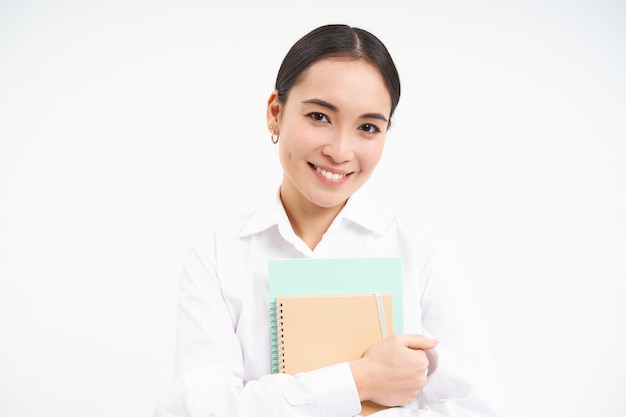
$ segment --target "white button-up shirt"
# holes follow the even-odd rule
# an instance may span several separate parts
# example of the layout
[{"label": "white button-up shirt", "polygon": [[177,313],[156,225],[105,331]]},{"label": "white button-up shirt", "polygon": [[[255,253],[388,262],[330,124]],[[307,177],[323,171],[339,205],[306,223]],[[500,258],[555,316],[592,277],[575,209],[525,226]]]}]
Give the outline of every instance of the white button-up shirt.
[{"label": "white button-up shirt", "polygon": [[268,290],[268,259],[306,257],[314,258],[401,257],[403,264],[404,316],[404,332],[422,334],[439,340],[438,346],[428,353],[430,361],[428,381],[412,404],[379,412],[376,416],[472,416],[489,417],[498,415],[499,393],[498,378],[478,329],[461,303],[452,281],[445,272],[441,249],[423,228],[414,227],[392,215],[377,211],[354,195],[335,219],[315,249],[311,250],[293,231],[279,198],[275,196],[268,204],[233,224],[216,230],[211,241],[190,250],[185,261],[179,297],[175,367],[175,384],[156,406],[155,417],[313,416],[324,417],[350,417],[360,413],[360,402],[348,362],[297,375],[271,374]]}]

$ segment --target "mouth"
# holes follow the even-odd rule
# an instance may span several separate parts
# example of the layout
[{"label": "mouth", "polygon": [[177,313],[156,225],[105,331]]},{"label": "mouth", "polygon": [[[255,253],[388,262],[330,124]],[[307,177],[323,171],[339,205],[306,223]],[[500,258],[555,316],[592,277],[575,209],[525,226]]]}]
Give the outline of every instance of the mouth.
[{"label": "mouth", "polygon": [[345,179],[352,174],[352,172],[344,173],[332,172],[325,169],[319,167],[309,162],[309,166],[315,170],[319,175],[325,179],[330,182],[341,182]]}]

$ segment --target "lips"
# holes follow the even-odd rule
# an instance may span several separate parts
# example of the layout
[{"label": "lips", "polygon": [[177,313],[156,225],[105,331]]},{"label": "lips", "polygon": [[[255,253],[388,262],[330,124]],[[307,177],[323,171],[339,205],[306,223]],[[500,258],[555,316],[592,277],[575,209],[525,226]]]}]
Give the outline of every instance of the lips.
[{"label": "lips", "polygon": [[323,177],[327,180],[333,182],[339,182],[341,181],[351,174],[352,173],[342,173],[332,172],[312,164],[308,164],[312,167]]},{"label": "lips", "polygon": [[330,172],[316,166],[316,170],[327,179],[333,181],[337,181],[345,177],[345,174],[341,174],[335,173]]}]

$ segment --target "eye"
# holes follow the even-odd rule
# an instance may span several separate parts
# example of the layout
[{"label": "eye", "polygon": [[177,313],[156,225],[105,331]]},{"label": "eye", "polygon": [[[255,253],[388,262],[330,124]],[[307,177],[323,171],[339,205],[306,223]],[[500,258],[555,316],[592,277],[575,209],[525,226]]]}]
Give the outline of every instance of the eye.
[{"label": "eye", "polygon": [[326,115],[322,113],[318,112],[314,112],[307,114],[307,116],[315,121],[324,123],[328,123],[329,121]]},{"label": "eye", "polygon": [[378,133],[381,131],[380,130],[377,126],[372,124],[367,123],[362,125],[361,125],[359,129],[365,132],[371,134]]}]

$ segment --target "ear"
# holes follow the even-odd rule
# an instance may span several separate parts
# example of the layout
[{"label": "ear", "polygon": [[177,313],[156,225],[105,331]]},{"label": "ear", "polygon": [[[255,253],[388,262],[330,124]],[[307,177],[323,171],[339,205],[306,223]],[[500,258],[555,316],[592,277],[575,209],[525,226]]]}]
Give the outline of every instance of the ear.
[{"label": "ear", "polygon": [[[268,129],[273,133],[279,134],[279,118],[282,107],[278,99],[278,94],[276,90],[271,93],[271,94],[268,100],[267,107],[267,112],[266,116]],[[274,128],[270,128],[271,125]]]}]

